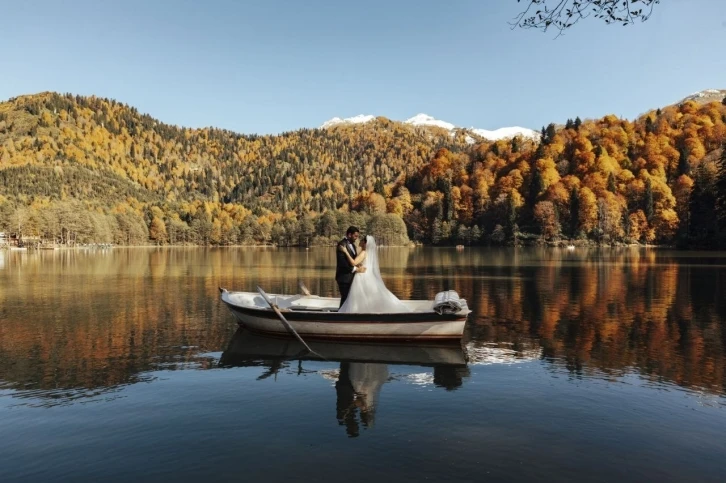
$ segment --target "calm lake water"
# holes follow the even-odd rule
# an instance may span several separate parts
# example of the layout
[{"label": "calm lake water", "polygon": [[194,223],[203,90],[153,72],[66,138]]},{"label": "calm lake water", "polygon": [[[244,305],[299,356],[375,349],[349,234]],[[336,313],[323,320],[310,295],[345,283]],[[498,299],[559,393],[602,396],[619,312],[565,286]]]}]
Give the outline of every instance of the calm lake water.
[{"label": "calm lake water", "polygon": [[334,249],[134,249],[0,252],[0,481],[424,481],[726,481],[726,254],[637,249],[381,249],[382,274],[389,288],[401,298],[431,298],[441,290],[456,289],[473,310],[461,346],[423,347],[320,345],[319,350],[329,361],[289,359],[295,344],[239,332],[232,316],[219,300],[218,287],[252,292],[259,283],[267,292],[295,292],[300,279],[316,294],[336,297]]}]

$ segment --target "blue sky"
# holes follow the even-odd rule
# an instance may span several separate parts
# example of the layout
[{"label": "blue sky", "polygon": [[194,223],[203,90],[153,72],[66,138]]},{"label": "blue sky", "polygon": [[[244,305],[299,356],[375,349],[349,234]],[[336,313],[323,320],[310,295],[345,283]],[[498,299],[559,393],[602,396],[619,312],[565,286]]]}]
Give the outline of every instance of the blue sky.
[{"label": "blue sky", "polygon": [[569,117],[599,117],[610,113],[630,119],[651,108],[672,103],[697,90],[726,87],[726,0],[662,0],[649,21],[628,27],[608,26],[593,18],[579,23],[565,35],[555,40],[555,32],[511,29],[508,23],[524,6],[514,0],[397,0],[356,2],[339,0],[199,1],[186,0],[66,1],[4,0],[2,7],[2,41],[0,45],[0,99],[48,90],[114,98],[168,123],[194,127],[213,126],[245,133],[275,133],[320,125],[330,117],[372,114],[402,120],[422,112],[460,126],[490,129],[515,125],[537,129],[549,122],[563,122]]}]

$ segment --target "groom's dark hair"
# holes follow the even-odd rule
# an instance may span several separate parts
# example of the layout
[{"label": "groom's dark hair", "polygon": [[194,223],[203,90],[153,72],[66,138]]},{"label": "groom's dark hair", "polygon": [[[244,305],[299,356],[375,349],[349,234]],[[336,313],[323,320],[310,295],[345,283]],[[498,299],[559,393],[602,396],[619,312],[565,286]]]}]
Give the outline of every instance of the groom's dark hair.
[{"label": "groom's dark hair", "polygon": [[347,235],[349,235],[355,233],[359,233],[359,229],[355,226],[351,226],[347,229],[346,234]]}]

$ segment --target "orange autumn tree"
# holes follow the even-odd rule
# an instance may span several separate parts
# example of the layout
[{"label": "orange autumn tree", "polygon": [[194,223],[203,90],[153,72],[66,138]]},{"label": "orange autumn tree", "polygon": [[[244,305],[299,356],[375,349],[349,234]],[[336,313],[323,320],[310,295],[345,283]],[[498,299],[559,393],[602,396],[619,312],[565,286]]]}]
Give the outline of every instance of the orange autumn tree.
[{"label": "orange autumn tree", "polygon": [[539,201],[534,208],[534,216],[540,226],[542,235],[544,238],[551,239],[559,235],[561,229],[554,204],[550,201]]},{"label": "orange autumn tree", "polygon": [[[495,242],[581,236],[603,243],[630,241],[685,244],[696,235],[706,242],[711,238],[709,194],[718,171],[715,167],[726,137],[726,107],[721,102],[689,101],[653,110],[631,121],[608,114],[601,118],[547,126],[540,136],[475,142],[463,132],[409,125],[381,117],[364,124],[341,125],[327,129],[304,129],[279,135],[244,135],[214,128],[193,129],[167,125],[111,99],[43,93],[0,102],[0,230],[9,231],[9,220],[19,220],[43,237],[65,243],[106,240],[134,244],[277,244],[327,242],[334,217],[337,226],[353,223],[364,225],[374,217],[389,213],[404,220],[410,238],[424,243]],[[692,216],[693,196],[700,197],[700,210],[708,216]],[[76,200],[77,217],[67,206]],[[559,234],[553,231],[552,218],[559,222]]]},{"label": "orange autumn tree", "polygon": [[[509,216],[514,213],[512,225],[535,229],[547,238],[553,237],[553,219],[558,220],[560,229],[556,236],[576,234],[604,242],[635,240],[642,242],[670,243],[680,233],[688,218],[688,201],[692,185],[688,174],[706,158],[703,151],[718,155],[720,144],[726,140],[726,109],[713,101],[706,104],[687,103],[651,112],[633,122],[610,116],[558,129],[548,128],[541,144],[501,141],[477,144],[469,155],[470,163],[466,169],[471,190],[473,218],[468,216],[469,207],[458,202],[464,187],[454,190],[455,210],[454,219],[465,224],[479,224],[486,233],[507,225]],[[431,167],[424,171],[428,174],[450,169],[451,156],[437,156]],[[528,204],[534,222],[532,226],[521,224]]]}]

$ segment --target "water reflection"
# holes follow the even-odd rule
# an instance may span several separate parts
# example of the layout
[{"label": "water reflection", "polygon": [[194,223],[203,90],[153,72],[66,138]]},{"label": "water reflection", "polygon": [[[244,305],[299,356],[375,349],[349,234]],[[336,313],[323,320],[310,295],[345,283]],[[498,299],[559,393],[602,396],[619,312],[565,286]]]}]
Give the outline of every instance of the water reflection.
[{"label": "water reflection", "polygon": [[[381,257],[382,276],[393,292],[403,298],[432,298],[438,290],[455,289],[467,299],[472,312],[465,336],[466,351],[471,363],[511,363],[540,360],[549,367],[582,377],[605,375],[616,378],[634,372],[649,381],[664,381],[721,395],[726,387],[726,296],[726,257],[720,253],[685,253],[643,249],[480,249],[382,248]],[[255,290],[258,283],[269,292],[296,292],[302,279],[314,294],[336,296],[333,249],[135,249],[96,250],[17,251],[3,252],[4,265],[0,265],[0,390],[11,390],[14,397],[47,397],[49,401],[73,400],[152,379],[155,371],[213,367],[214,362],[202,354],[223,350],[237,326],[226,308],[218,301],[218,285],[240,290]]]},{"label": "water reflection", "polygon": [[219,298],[218,286],[254,291],[258,283],[269,292],[294,292],[300,279],[318,295],[336,295],[333,249],[171,249],[62,250],[34,252],[5,252],[0,271],[0,453],[6,457],[2,481],[228,480],[239,479],[241,467],[250,481],[289,480],[291,467],[299,481],[338,480],[341,474],[355,481],[422,479],[470,481],[483,478],[512,481],[551,479],[586,481],[724,481],[726,304],[724,255],[670,252],[646,249],[601,250],[383,249],[381,258],[384,280],[399,297],[427,298],[444,289],[455,289],[466,298],[473,312],[460,347],[316,345],[327,360],[307,359],[291,339],[271,341],[245,336]]},{"label": "water reflection", "polygon": [[[355,437],[359,435],[362,427],[369,428],[374,425],[379,395],[384,384],[393,381],[430,384],[448,390],[453,390],[461,386],[465,378],[469,376],[466,353],[459,344],[396,344],[331,342],[309,341],[310,348],[319,356],[308,351],[297,340],[275,338],[256,335],[240,328],[220,357],[219,367],[262,367],[264,372],[256,379],[261,380],[291,372],[296,375],[312,372],[334,382],[336,397],[336,419],[341,426],[345,426],[348,436]],[[304,368],[303,361],[313,361],[337,364],[337,369],[326,368],[309,370]],[[399,366],[418,366],[429,370],[412,374],[396,371]]]}]

